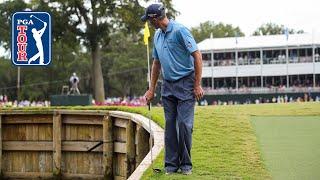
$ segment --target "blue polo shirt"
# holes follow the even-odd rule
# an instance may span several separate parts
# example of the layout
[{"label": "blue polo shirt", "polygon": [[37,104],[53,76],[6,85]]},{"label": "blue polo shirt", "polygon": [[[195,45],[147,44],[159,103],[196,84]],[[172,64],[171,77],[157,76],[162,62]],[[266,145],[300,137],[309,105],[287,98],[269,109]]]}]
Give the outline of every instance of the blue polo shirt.
[{"label": "blue polo shirt", "polygon": [[154,36],[154,40],[153,55],[154,60],[159,60],[161,64],[162,75],[165,80],[174,81],[179,79],[188,75],[194,71],[194,59],[190,54],[199,49],[192,35],[188,29],[184,26],[178,23],[173,20],[170,20],[165,32],[159,28],[156,32]]}]

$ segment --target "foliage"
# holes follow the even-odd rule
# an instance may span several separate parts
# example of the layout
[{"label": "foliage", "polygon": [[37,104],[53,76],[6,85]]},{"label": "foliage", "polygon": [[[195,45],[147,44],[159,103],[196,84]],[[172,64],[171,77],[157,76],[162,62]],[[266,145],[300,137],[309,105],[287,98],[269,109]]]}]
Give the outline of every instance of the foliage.
[{"label": "foliage", "polygon": [[300,34],[305,32],[302,30],[287,29],[284,25],[280,25],[273,23],[265,23],[267,24],[262,24],[260,27],[255,30],[253,34],[254,36],[265,35],[270,35],[285,34],[287,30],[288,32],[288,34]]},{"label": "foliage", "polygon": [[120,32],[112,35],[110,43],[105,52],[104,56],[105,60],[103,60],[103,69],[108,69],[107,77],[104,78],[108,81],[107,87],[110,96],[130,96],[139,95],[143,94],[146,89],[147,85],[147,63],[146,46],[140,41],[135,41],[132,37]]},{"label": "foliage", "polygon": [[[39,83],[46,82],[46,85],[31,86],[22,88],[21,99],[47,99],[49,95],[59,93],[62,85],[68,83],[68,78],[72,72],[77,72],[81,79],[80,90],[89,93],[94,94],[97,102],[104,101],[104,87],[109,95],[128,95],[141,94],[143,88],[145,84],[143,76],[146,66],[145,61],[146,57],[145,52],[145,46],[137,43],[142,40],[142,33],[140,32],[144,25],[140,20],[140,16],[144,13],[144,9],[138,0],[133,1],[129,0],[119,1],[115,0],[107,1],[97,1],[81,0],[69,1],[59,0],[49,1],[39,0],[23,1],[19,0],[17,1],[5,1],[0,3],[0,33],[5,36],[0,36],[0,44],[8,50],[10,39],[10,16],[13,12],[28,9],[36,11],[46,11],[51,14],[53,22],[53,57],[52,65],[48,68],[22,68],[22,84]],[[165,0],[164,3],[168,10],[168,15],[173,18],[177,13],[172,6],[171,0]],[[115,39],[117,34],[121,34],[119,42],[125,46],[115,47],[119,45]],[[135,73],[137,74],[128,73],[118,74],[126,71]],[[123,81],[124,85],[116,84]],[[13,93],[11,98],[16,99]],[[141,68],[136,71],[132,69]],[[128,81],[134,82],[136,83],[128,83]]]},{"label": "foliage", "polygon": [[230,24],[218,23],[218,24],[212,21],[207,21],[205,22],[200,24],[199,26],[191,28],[191,31],[197,43],[198,43],[206,39],[211,37],[211,34],[213,38],[228,37],[244,36],[244,34],[240,29],[239,27],[234,27]]}]

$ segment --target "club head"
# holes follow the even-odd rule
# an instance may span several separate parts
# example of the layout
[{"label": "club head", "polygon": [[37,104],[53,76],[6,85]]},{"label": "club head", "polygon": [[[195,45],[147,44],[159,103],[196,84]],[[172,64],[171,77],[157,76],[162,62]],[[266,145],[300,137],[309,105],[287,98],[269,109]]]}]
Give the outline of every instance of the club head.
[{"label": "club head", "polygon": [[161,171],[161,169],[155,168],[153,168],[153,171],[156,173],[160,173]]},{"label": "club head", "polygon": [[32,16],[34,15],[30,15],[30,18],[34,17]]}]

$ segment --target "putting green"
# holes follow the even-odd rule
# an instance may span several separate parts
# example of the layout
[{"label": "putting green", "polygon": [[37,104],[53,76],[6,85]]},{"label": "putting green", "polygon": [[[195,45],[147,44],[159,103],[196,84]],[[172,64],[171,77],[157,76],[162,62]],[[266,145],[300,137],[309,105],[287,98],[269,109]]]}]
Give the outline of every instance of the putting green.
[{"label": "putting green", "polygon": [[265,161],[267,167],[274,179],[320,179],[320,116],[256,116],[251,118],[251,122],[255,130],[262,155],[262,157]]}]

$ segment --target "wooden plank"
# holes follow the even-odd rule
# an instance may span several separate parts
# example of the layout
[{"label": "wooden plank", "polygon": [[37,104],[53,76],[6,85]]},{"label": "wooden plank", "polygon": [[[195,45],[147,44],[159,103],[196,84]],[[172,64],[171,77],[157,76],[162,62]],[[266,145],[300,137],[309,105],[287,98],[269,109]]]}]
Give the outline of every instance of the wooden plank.
[{"label": "wooden plank", "polygon": [[79,141],[87,141],[92,138],[90,137],[93,136],[94,136],[94,132],[90,132],[89,130],[89,126],[90,127],[95,125],[77,125],[77,138],[75,138]]},{"label": "wooden plank", "polygon": [[[25,152],[14,152],[16,153],[13,159],[13,170],[16,172],[25,172],[25,168],[26,164],[25,161],[26,161],[25,157]],[[13,126],[16,126],[14,138],[15,139],[19,141],[25,141],[26,139],[26,125],[24,124],[18,124]]]},{"label": "wooden plank", "polygon": [[[43,155],[44,159],[44,172],[52,172],[53,168],[53,153],[51,152],[44,152],[44,157]],[[46,131],[42,132],[44,135],[45,140],[50,141],[54,140],[53,139],[53,124],[39,124],[42,125],[46,128],[43,129]],[[52,115],[51,118],[52,120]],[[53,151],[53,146],[52,149]]]},{"label": "wooden plank", "polygon": [[4,151],[3,152],[4,155],[3,160],[3,165],[4,171],[2,172],[9,172],[13,171],[13,166],[12,168],[13,162],[13,153],[14,153],[16,152]]},{"label": "wooden plank", "polygon": [[[69,154],[70,156],[69,162],[70,164],[69,169],[70,167],[69,171],[70,173],[77,174],[77,152],[73,152]],[[77,125],[72,125],[70,128],[70,139],[73,140],[78,140],[77,137],[78,130]],[[69,146],[64,146],[67,147]]]},{"label": "wooden plank", "polygon": [[135,145],[135,135],[134,124],[130,119],[129,121],[126,130],[126,147],[127,153],[126,151],[126,156],[127,162],[126,160],[127,171],[126,178],[128,178],[132,173],[135,169],[135,156],[136,152]]},{"label": "wooden plank", "polygon": [[[27,110],[29,111],[21,110],[2,110],[1,112],[0,110],[0,114],[5,115],[18,115],[16,114],[23,115],[35,115],[33,114],[40,115],[38,114],[47,115],[52,115],[56,110]],[[109,112],[106,110],[64,110],[63,109],[59,110],[60,114],[73,114],[80,115],[78,114],[85,115],[99,115],[103,116],[108,114]]]},{"label": "wooden plank", "polygon": [[47,141],[38,141],[40,142],[34,141],[3,141],[3,150],[10,151],[52,151],[53,146],[52,143],[53,142]]},{"label": "wooden plank", "polygon": [[[76,151],[80,152],[84,151],[86,152],[91,148],[95,146],[95,145],[99,143],[99,141],[86,142],[84,141],[64,141],[66,142],[62,142],[62,151],[67,151],[76,152]],[[98,146],[98,147],[92,150],[92,152],[102,152],[102,146]]]},{"label": "wooden plank", "polygon": [[114,180],[126,180],[127,178],[123,176],[114,176]]},{"label": "wooden plank", "polygon": [[77,174],[88,174],[88,170],[90,169],[86,168],[87,164],[89,164],[89,153],[83,152],[80,153],[79,151],[77,154]]},{"label": "wooden plank", "polygon": [[104,176],[103,175],[95,174],[75,174],[69,173],[65,173],[62,175],[62,179],[103,179]]},{"label": "wooden plank", "polygon": [[114,118],[114,126],[125,128],[127,127],[128,121],[129,120],[117,118]]},{"label": "wooden plank", "polygon": [[78,124],[87,125],[102,125],[102,118],[101,116],[93,115],[63,115],[63,118],[62,123],[67,124],[75,124],[80,125]]},{"label": "wooden plank", "polygon": [[121,153],[125,154],[127,152],[126,147],[126,143],[120,142],[114,142],[114,152],[117,153]]},{"label": "wooden plank", "polygon": [[58,111],[62,114],[64,114],[73,115],[71,114],[78,115],[99,115],[103,116],[109,113],[107,112],[109,111],[103,110],[60,110]]},{"label": "wooden plank", "polygon": [[33,171],[34,164],[33,163],[33,158],[34,154],[37,154],[37,152],[33,151],[28,151],[24,152],[25,154],[25,164],[26,164],[25,168],[25,172],[35,172],[37,171]]},{"label": "wooden plank", "polygon": [[[39,170],[39,152],[36,152],[32,153],[32,161],[33,167],[32,172],[38,172]],[[38,124],[34,124],[30,126],[32,126],[33,135],[32,133],[32,140],[34,141],[38,141],[39,139],[38,133],[39,131],[39,126]]]},{"label": "wooden plank", "polygon": [[[88,157],[89,159],[90,157],[88,156],[89,154],[90,153],[78,152],[76,156],[77,166],[77,174],[88,174],[88,168],[84,167],[87,165],[84,165],[89,163]],[[90,134],[88,131],[90,125],[77,125],[77,140],[82,141],[88,140],[90,136]],[[76,118],[80,116],[78,116],[72,115]],[[82,116],[85,118],[88,116]],[[94,147],[94,146],[95,145],[91,146]]]},{"label": "wooden plank", "polygon": [[0,114],[5,115],[52,115],[53,111],[51,110],[43,111],[45,110],[38,111],[40,110],[27,110],[29,111],[23,110],[11,110],[5,111],[7,110],[2,110],[1,109]]},{"label": "wooden plank", "polygon": [[17,152],[12,152],[10,159],[11,159],[12,163],[12,171],[15,172],[19,172],[21,171],[20,162],[20,157],[21,153]]},{"label": "wooden plank", "polygon": [[35,116],[31,115],[9,115],[3,120],[3,124],[51,124],[52,122],[52,118],[50,116],[46,115],[39,115]]},{"label": "wooden plank", "polygon": [[10,152],[6,151],[3,152],[2,163],[2,172],[6,172],[11,171],[11,161],[9,160],[9,156]]},{"label": "wooden plank", "polygon": [[103,126],[94,126],[94,140],[97,141],[102,141],[103,139]]},{"label": "wooden plank", "polygon": [[[88,174],[88,166],[89,162],[88,158],[90,158],[89,155],[89,153],[85,152],[81,152],[83,153],[78,153],[77,160],[77,174]],[[90,136],[89,127],[91,125],[80,125],[82,126],[78,126],[78,140],[88,140]],[[79,129],[81,128],[82,130]]]},{"label": "wooden plank", "polygon": [[[92,174],[100,174],[104,175],[103,166],[103,152],[98,152],[100,153],[93,152],[95,153],[89,153],[91,154],[93,158],[90,161],[90,166],[89,173]],[[94,134],[94,138],[93,136],[94,141],[103,141],[103,126],[93,126]],[[103,148],[103,144],[101,147]]]},{"label": "wooden plank", "polygon": [[[53,151],[53,142],[49,141],[3,141],[3,150],[10,151]],[[99,143],[101,141],[91,141],[93,142],[85,141],[65,141],[63,142],[62,143],[62,151],[81,152],[86,152],[92,147]],[[114,145],[114,152],[119,153],[126,153],[126,143],[120,142],[115,142]],[[98,146],[96,149],[92,150],[92,152],[103,152],[103,146]]]},{"label": "wooden plank", "polygon": [[[71,164],[70,163],[71,153],[73,152],[62,152],[62,159],[63,157],[62,166],[63,164],[62,168],[62,172],[65,173],[69,173]],[[70,140],[71,138],[70,139],[71,133],[71,125],[67,124],[62,124],[65,133],[65,137],[62,142],[62,148],[64,147],[63,143],[66,141]],[[62,116],[63,118],[63,115]]]},{"label": "wooden plank", "polygon": [[69,167],[70,166],[69,161],[69,154],[72,152],[62,152],[62,167],[61,171],[62,169],[62,174],[67,173],[68,173]]},{"label": "wooden plank", "polygon": [[[35,152],[25,152],[25,159],[26,167],[25,171],[28,172],[34,172],[33,169],[33,156]],[[31,140],[32,142],[33,138],[33,124],[26,124],[26,141],[30,141]]]},{"label": "wooden plank", "polygon": [[126,130],[125,128],[115,127],[114,125],[113,130],[113,137],[114,141],[125,142],[126,142]]},{"label": "wooden plank", "polygon": [[52,174],[53,166],[53,153],[51,152],[45,152],[45,172],[51,172]]},{"label": "wooden plank", "polygon": [[113,162],[113,166],[114,170],[113,169],[114,175],[115,176],[119,176],[126,177],[127,171],[125,164],[126,164],[126,154],[119,153],[115,153],[114,156]]},{"label": "wooden plank", "polygon": [[61,128],[62,130],[61,124],[62,126],[61,119],[61,115],[59,114],[54,114],[53,117],[53,176],[57,177],[61,177]]},{"label": "wooden plank", "polygon": [[[99,161],[98,156],[95,154],[101,154],[99,153],[88,153],[88,165],[84,167],[87,168],[88,173],[90,174],[102,174],[102,172],[100,171],[101,173],[99,173],[99,172],[96,167],[95,164],[96,166],[97,161]],[[89,141],[95,141],[95,128],[98,127],[102,127],[100,126],[92,125],[88,127],[88,131],[90,132],[90,136],[88,138]]]},{"label": "wooden plank", "polygon": [[148,154],[149,150],[149,134],[142,126],[138,125],[136,127],[136,167],[140,164],[146,155]]},{"label": "wooden plank", "polygon": [[113,124],[112,119],[107,116],[105,116],[103,120],[103,161],[103,166],[104,178],[107,179],[113,179],[113,163],[112,165],[113,159],[113,131],[112,133],[113,128]]},{"label": "wooden plank", "polygon": [[32,172],[3,172],[3,176],[6,180],[7,178],[10,179],[25,179],[40,178],[44,178],[46,179],[51,178],[53,177],[52,173],[48,173]]},{"label": "wooden plank", "polygon": [[15,133],[15,140],[26,140],[26,126],[23,124],[17,124],[19,125],[14,125],[16,126]]}]

